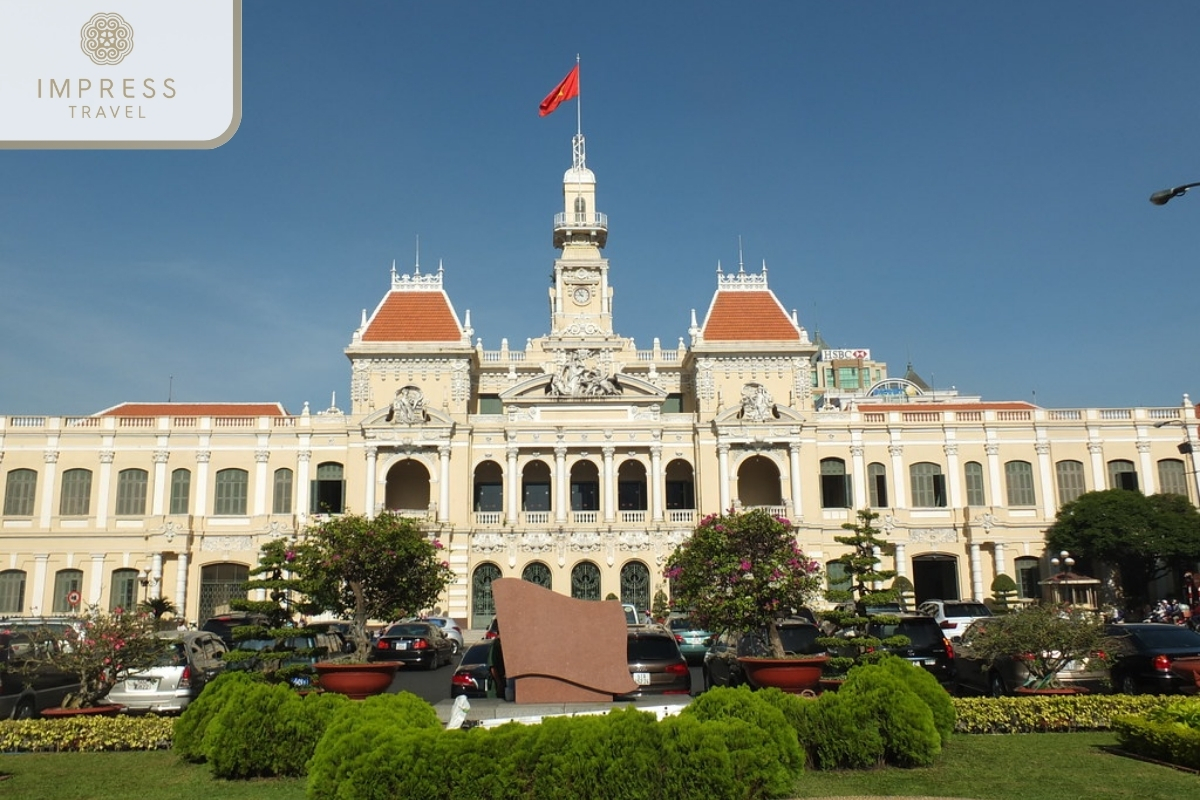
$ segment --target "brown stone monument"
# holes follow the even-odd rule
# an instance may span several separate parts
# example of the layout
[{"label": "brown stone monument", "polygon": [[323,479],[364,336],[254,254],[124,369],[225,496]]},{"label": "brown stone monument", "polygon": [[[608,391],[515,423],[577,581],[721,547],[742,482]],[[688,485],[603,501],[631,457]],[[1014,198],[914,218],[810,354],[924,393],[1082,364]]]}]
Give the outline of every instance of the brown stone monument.
[{"label": "brown stone monument", "polygon": [[611,601],[588,601],[569,598],[529,582],[513,578],[500,578],[492,583],[506,676],[515,680],[515,702],[521,703],[602,702],[612,700],[613,696],[635,691],[637,687],[628,669],[626,620],[620,603]]}]

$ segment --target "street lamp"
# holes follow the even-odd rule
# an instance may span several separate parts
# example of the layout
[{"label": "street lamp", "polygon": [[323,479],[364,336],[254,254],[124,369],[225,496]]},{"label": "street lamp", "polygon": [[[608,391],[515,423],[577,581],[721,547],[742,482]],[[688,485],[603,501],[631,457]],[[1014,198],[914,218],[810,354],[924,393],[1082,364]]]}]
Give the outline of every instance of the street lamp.
[{"label": "street lamp", "polygon": [[1164,205],[1174,198],[1184,195],[1189,189],[1200,186],[1200,182],[1187,184],[1164,190],[1158,191],[1152,194],[1149,199],[1151,203],[1159,206]]},{"label": "street lamp", "polygon": [[1160,428],[1168,426],[1178,426],[1184,429],[1185,440],[1177,446],[1178,451],[1183,455],[1193,454],[1194,449],[1186,424],[1182,420],[1176,419],[1169,419],[1154,423],[1154,428]]},{"label": "street lamp", "polygon": [[139,577],[138,579],[143,591],[143,600],[148,599],[148,589],[150,582],[150,571],[144,567],[139,573]]}]

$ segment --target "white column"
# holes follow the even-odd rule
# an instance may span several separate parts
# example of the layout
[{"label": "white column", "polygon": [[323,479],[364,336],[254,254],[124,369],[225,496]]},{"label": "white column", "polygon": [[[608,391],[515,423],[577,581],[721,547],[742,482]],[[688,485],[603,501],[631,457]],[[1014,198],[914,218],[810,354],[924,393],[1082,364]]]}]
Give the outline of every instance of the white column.
[{"label": "white column", "polygon": [[440,469],[439,474],[440,485],[439,490],[439,502],[436,519],[440,522],[449,522],[450,492],[450,468],[451,446],[443,445],[438,448]]},{"label": "white column", "polygon": [[506,450],[507,463],[507,473],[505,477],[505,486],[508,499],[506,506],[506,523],[515,525],[518,521],[520,508],[520,477],[517,470],[518,464],[518,449],[513,447]]},{"label": "white column", "polygon": [[56,491],[56,468],[59,452],[49,450],[44,453],[45,468],[43,472],[44,481],[41,490],[41,505],[39,526],[44,529],[48,529],[51,525],[53,510],[53,502]]},{"label": "white column", "polygon": [[[294,488],[295,493],[294,506],[298,522],[303,523],[307,516],[309,510],[310,474],[311,451],[306,449],[307,442],[301,442],[301,449],[297,452],[298,465],[296,486]],[[364,509],[364,513],[371,515],[373,511],[373,506]]]},{"label": "white column", "polygon": [[165,449],[160,449],[155,451],[153,455],[154,467],[154,473],[153,492],[151,504],[151,515],[156,516],[164,515],[166,508],[166,502],[170,489],[170,485],[167,479],[167,465],[169,458],[169,451]]},{"label": "white column", "polygon": [[1053,482],[1053,470],[1049,453],[1050,447],[1049,442],[1038,442],[1034,444],[1037,457],[1040,486],[1042,512],[1045,518],[1052,519],[1056,516],[1056,495]]},{"label": "white column", "polygon": [[729,445],[722,443],[717,445],[718,461],[720,513],[725,513],[731,508],[729,482]]},{"label": "white column", "polygon": [[193,513],[199,517],[211,516],[207,503],[209,468],[211,452],[206,449],[196,452],[197,468],[196,487]]},{"label": "white column", "polygon": [[268,478],[268,471],[269,451],[265,449],[257,449],[255,453],[256,466],[255,471],[255,480],[253,506],[253,516],[261,516],[266,514],[268,489],[271,484]]},{"label": "white column", "polygon": [[364,506],[364,512],[369,516],[375,516],[376,504],[377,460],[378,450],[377,446],[370,445],[364,448],[365,469]]},{"label": "white column", "polygon": [[790,493],[792,500],[792,511],[793,519],[799,520],[803,517],[802,502],[802,492],[800,470],[800,453],[801,447],[800,443],[789,443],[789,462]]},{"label": "white column", "polygon": [[1005,544],[1001,542],[994,542],[994,567],[996,575],[1007,574]]},{"label": "white column", "polygon": [[651,465],[649,478],[650,484],[652,521],[657,522],[662,521],[664,517],[663,511],[664,477],[662,471],[661,457],[662,451],[661,446],[655,445],[650,448]]},{"label": "white column", "polygon": [[869,506],[869,478],[866,470],[864,446],[855,443],[850,449],[852,460],[852,480],[854,496],[854,508],[858,510]]},{"label": "white column", "polygon": [[607,445],[602,447],[603,463],[603,499],[604,521],[612,523],[616,519],[614,483],[614,463],[615,447]]},{"label": "white column", "polygon": [[555,514],[555,521],[560,524],[566,522],[568,507],[567,491],[569,484],[569,480],[566,467],[567,448],[562,445],[557,445],[554,451],[555,464],[554,485],[554,501],[553,506]]},{"label": "white column", "polygon": [[892,508],[907,508],[906,491],[906,476],[903,463],[903,445],[893,444],[888,447],[891,458],[892,492]]},{"label": "white column", "polygon": [[1003,488],[1001,480],[1003,472],[999,459],[999,446],[994,443],[989,443],[984,446],[987,459],[990,486],[989,491],[989,496],[992,506],[1007,506],[1007,496]]},{"label": "white column", "polygon": [[1092,486],[1088,488],[1091,491],[1099,491],[1107,489],[1107,471],[1105,470],[1103,458],[1103,447],[1100,442],[1090,441],[1088,444],[1088,450],[1091,455],[1092,475]]},{"label": "white column", "polygon": [[898,577],[908,577],[908,569],[906,553],[906,547],[905,543],[897,542],[894,546],[894,552],[895,570]]},{"label": "white column", "polygon": [[186,604],[188,584],[189,557],[186,552],[182,552],[177,555],[177,570],[175,592],[173,600],[178,616],[182,619],[186,619],[187,613],[187,604]]},{"label": "white column", "polygon": [[980,553],[980,545],[976,542],[970,542],[969,549],[970,569],[972,585],[972,599],[980,602],[984,596],[983,588],[982,567]]},{"label": "white column", "polygon": [[90,579],[84,583],[89,588],[85,597],[85,602],[91,605],[99,605],[102,597],[105,554],[101,553],[98,554],[94,553],[91,556],[91,574]]},{"label": "white column", "polygon": [[958,447],[956,443],[948,443],[943,447],[947,459],[948,507],[953,508],[960,508],[964,506],[962,491],[962,472],[958,455]]},{"label": "white column", "polygon": [[[40,606],[47,595],[47,582],[49,554],[36,554],[35,559],[32,589],[26,601],[27,608],[20,609],[21,613],[44,614],[49,612],[53,606],[47,608]],[[35,602],[39,605],[33,605],[31,601]]]},{"label": "white column", "polygon": [[1157,476],[1153,467],[1153,462],[1150,455],[1151,445],[1149,441],[1144,439],[1140,439],[1135,443],[1139,454],[1139,467],[1143,480],[1142,490],[1147,496],[1158,493],[1157,482]]},{"label": "white column", "polygon": [[104,529],[107,525],[107,518],[109,513],[111,488],[112,465],[115,455],[114,451],[105,449],[99,453],[100,458],[99,483],[95,517],[97,528]]}]

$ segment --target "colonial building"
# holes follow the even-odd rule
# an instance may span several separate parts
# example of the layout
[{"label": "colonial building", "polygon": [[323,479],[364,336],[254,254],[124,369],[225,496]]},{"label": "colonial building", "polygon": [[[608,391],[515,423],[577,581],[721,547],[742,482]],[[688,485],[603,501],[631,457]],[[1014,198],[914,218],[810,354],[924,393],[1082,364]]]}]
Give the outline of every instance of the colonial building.
[{"label": "colonial building", "polygon": [[81,604],[128,606],[146,597],[167,597],[190,619],[202,620],[236,594],[266,539],[299,536],[314,515],[390,508],[415,517],[445,544],[456,577],[442,610],[482,628],[492,616],[491,580],[516,576],[576,597],[600,599],[611,593],[645,608],[664,581],[660,567],[703,515],[723,509],[764,507],[791,520],[804,551],[823,562],[842,553],[834,538],[866,506],[877,510],[893,551],[884,561],[914,582],[917,599],[987,598],[997,573],[1014,576],[1024,597],[1036,596],[1049,567],[1043,535],[1061,505],[1086,491],[1116,487],[1197,497],[1193,406],[1053,410],[1022,402],[988,402],[930,388],[911,370],[897,379],[867,350],[829,350],[789,312],[769,286],[767,270],[717,272],[710,306],[674,344],[643,347],[618,334],[614,287],[618,274],[603,255],[609,227],[578,135],[552,227],[556,258],[549,293],[549,333],[517,347],[484,348],[452,302],[445,273],[392,273],[388,290],[349,338],[349,408],[291,414],[277,403],[128,403],[84,417],[0,417],[0,614],[67,613]]}]

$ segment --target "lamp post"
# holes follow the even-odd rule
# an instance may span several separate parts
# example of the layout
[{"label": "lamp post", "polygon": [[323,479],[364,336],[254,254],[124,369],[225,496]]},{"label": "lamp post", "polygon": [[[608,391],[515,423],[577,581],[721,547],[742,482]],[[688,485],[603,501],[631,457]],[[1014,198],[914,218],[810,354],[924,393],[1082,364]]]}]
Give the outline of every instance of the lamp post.
[{"label": "lamp post", "polygon": [[1184,439],[1176,446],[1180,454],[1191,458],[1191,472],[1195,485],[1197,502],[1200,502],[1200,455],[1191,437],[1191,429],[1186,422],[1180,419],[1167,419],[1154,423],[1154,428],[1161,428],[1171,426],[1177,426],[1183,429]]},{"label": "lamp post", "polygon": [[1159,206],[1164,205],[1174,198],[1184,195],[1189,189],[1200,186],[1200,182],[1195,182],[1155,192],[1149,198],[1150,202]]},{"label": "lamp post", "polygon": [[144,567],[139,573],[138,580],[142,588],[143,600],[144,603],[148,598],[148,589],[150,582],[150,571]]}]

